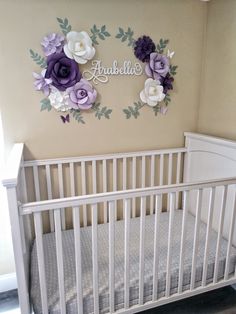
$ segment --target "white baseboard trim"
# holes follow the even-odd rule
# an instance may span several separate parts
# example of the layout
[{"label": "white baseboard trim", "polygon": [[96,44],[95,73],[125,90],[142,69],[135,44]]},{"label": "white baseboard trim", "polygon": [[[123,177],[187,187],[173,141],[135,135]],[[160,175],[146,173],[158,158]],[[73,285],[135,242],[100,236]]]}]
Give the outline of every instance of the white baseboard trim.
[{"label": "white baseboard trim", "polygon": [[16,273],[9,273],[11,274],[1,275],[0,276],[0,293],[15,289],[17,289],[17,286]]}]

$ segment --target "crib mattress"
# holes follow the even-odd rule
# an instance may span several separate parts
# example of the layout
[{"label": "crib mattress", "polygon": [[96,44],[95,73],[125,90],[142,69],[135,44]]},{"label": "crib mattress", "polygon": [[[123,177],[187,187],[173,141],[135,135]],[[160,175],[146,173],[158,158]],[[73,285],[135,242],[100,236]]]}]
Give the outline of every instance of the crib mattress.
[{"label": "crib mattress", "polygon": [[[62,231],[66,300],[66,311],[70,314],[77,314],[76,295],[74,236],[73,230]],[[45,259],[47,290],[49,311],[50,314],[60,314],[56,258],[55,237],[54,233],[50,233],[43,236]],[[98,226],[98,241],[99,253],[98,257],[99,277],[99,303],[100,313],[109,313],[109,291],[108,278],[109,274],[108,251],[108,224],[103,224]],[[83,227],[81,230],[83,289],[83,298],[84,314],[88,314],[93,313],[92,264],[92,250],[91,227]],[[115,223],[115,306],[116,310],[120,309],[124,307],[124,221],[119,221]],[[139,254],[140,218],[132,218],[130,228],[130,305],[138,304],[139,290],[138,288],[139,282],[138,276],[139,272]],[[146,216],[145,233],[145,260],[144,279],[144,301],[151,301],[153,288],[152,286],[154,233],[154,215]],[[158,296],[160,297],[165,295],[168,233],[169,213],[161,213],[160,221],[159,240],[158,290]],[[171,294],[177,292],[182,221],[182,210],[175,210],[174,215],[173,237],[171,271]],[[195,224],[195,217],[188,213],[187,220],[187,228],[185,241],[186,245],[184,263],[183,290],[187,290],[190,286],[193,244],[193,232]],[[32,248],[31,257],[31,299],[35,313],[38,314],[42,313],[37,259],[36,244],[34,243]],[[199,245],[197,257],[196,278],[195,286],[199,286],[201,284],[206,233],[206,225],[201,221],[199,232]],[[209,254],[207,276],[207,282],[211,282],[213,277],[217,235],[215,231],[211,231],[210,237]],[[219,278],[223,277],[227,247],[227,241],[222,238],[220,254]],[[230,264],[230,273],[234,272],[236,260],[236,249],[232,246]]]}]

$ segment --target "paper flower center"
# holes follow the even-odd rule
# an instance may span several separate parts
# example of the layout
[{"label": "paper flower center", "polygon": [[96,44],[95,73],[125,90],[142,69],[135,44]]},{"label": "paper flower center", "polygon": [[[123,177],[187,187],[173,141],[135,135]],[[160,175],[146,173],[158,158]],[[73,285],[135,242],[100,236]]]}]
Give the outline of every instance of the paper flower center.
[{"label": "paper flower center", "polygon": [[81,98],[79,99],[86,97],[87,95],[87,91],[83,89],[81,90],[79,90],[77,96],[78,94],[78,98]]},{"label": "paper flower center", "polygon": [[64,78],[68,77],[68,76],[70,73],[70,69],[67,67],[62,65],[59,70],[59,73],[58,73],[60,77]]},{"label": "paper flower center", "polygon": [[152,86],[151,86],[149,90],[149,94],[152,96],[156,94],[157,90],[157,88]]}]

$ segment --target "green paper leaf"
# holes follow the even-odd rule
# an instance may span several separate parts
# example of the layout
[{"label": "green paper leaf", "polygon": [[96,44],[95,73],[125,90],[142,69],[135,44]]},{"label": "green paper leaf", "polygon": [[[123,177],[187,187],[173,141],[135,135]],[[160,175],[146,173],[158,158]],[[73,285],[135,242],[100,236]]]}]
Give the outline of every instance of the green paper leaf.
[{"label": "green paper leaf", "polygon": [[39,111],[45,111],[43,110],[51,111],[52,107],[49,99],[47,98],[44,99],[40,101],[41,106],[41,110]]},{"label": "green paper leaf", "polygon": [[111,36],[109,32],[106,31],[102,33],[107,37],[110,37]]},{"label": "green paper leaf", "polygon": [[122,33],[121,35],[120,33],[116,35],[116,38],[121,38],[122,37]]},{"label": "green paper leaf", "polygon": [[71,109],[70,111],[75,120],[79,123],[85,124],[84,119],[83,121],[83,117],[80,111],[81,110],[77,110]]},{"label": "green paper leaf", "polygon": [[29,50],[32,60],[33,58],[34,62],[42,68],[46,68],[47,64],[46,63],[46,59],[45,61],[44,57],[40,56],[39,54],[35,52],[31,49]]},{"label": "green paper leaf", "polygon": [[101,28],[101,32],[104,32],[106,28],[106,26],[104,24]]},{"label": "green paper leaf", "polygon": [[126,41],[128,36],[126,35],[124,35],[121,41],[123,42]]},{"label": "green paper leaf", "polygon": [[119,29],[120,34],[124,35],[124,31],[120,26]]},{"label": "green paper leaf", "polygon": [[139,101],[138,102],[134,102],[134,107],[130,106],[128,106],[128,108],[123,109],[123,111],[126,115],[126,119],[131,119],[129,118],[134,117],[136,120],[140,114],[139,110],[145,105]]},{"label": "green paper leaf", "polygon": [[100,32],[98,35],[101,40],[104,40],[105,38]]},{"label": "green paper leaf", "polygon": [[57,20],[59,23],[59,25],[64,35],[68,35],[66,34],[70,32],[72,28],[70,24],[69,26],[69,22],[67,18],[63,19],[61,18],[57,18]]},{"label": "green paper leaf", "polygon": [[107,106],[100,108],[100,103],[96,103],[93,105],[93,109],[95,112],[95,117],[99,119],[100,121],[102,117],[107,118],[105,119],[110,119],[110,116],[112,112],[112,109],[107,109]]},{"label": "green paper leaf", "polygon": [[63,20],[61,18],[57,18],[57,21],[62,24],[63,24]]}]

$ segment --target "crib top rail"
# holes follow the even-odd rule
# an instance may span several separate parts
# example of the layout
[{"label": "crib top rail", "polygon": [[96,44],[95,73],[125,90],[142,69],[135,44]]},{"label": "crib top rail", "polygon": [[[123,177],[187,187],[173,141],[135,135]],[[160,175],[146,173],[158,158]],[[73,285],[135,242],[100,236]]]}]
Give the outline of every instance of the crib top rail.
[{"label": "crib top rail", "polygon": [[99,155],[84,156],[78,157],[74,157],[58,158],[52,159],[34,160],[24,161],[24,167],[40,166],[58,164],[68,164],[72,162],[73,163],[90,161],[97,161],[108,160],[124,158],[143,157],[145,157],[155,155],[173,154],[178,153],[183,153],[187,152],[187,148],[183,147],[179,148],[162,149],[156,150],[148,150],[133,152],[118,153]]},{"label": "crib top rail", "polygon": [[28,203],[22,204],[19,207],[21,215],[26,215],[38,212],[69,207],[77,207],[83,205],[89,205],[104,202],[135,198],[136,197],[144,197],[154,195],[166,194],[193,190],[197,190],[209,188],[213,188],[219,186],[227,186],[236,184],[236,176],[231,178],[205,181],[189,183],[183,183],[143,188],[132,189],[123,191],[108,192],[104,193],[86,195],[82,196],[70,197]]},{"label": "crib top rail", "polygon": [[17,185],[20,168],[22,164],[22,160],[24,145],[23,143],[16,143],[14,145],[7,162],[6,168],[4,169],[4,173],[2,177],[2,182],[3,186],[10,187],[8,188],[14,187]]}]

